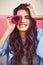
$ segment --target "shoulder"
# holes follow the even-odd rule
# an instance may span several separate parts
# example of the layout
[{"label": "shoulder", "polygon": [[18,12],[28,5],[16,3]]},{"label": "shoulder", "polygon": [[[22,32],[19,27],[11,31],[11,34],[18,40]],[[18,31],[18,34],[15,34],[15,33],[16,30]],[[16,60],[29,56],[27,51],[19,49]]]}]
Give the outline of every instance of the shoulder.
[{"label": "shoulder", "polygon": [[38,33],[37,38],[39,42],[38,41],[38,45],[36,51],[37,55],[39,55],[42,59],[43,57],[43,52],[42,54],[43,50],[43,29],[39,29],[37,35]]},{"label": "shoulder", "polygon": [[37,39],[40,40],[43,34],[43,29],[37,29]]}]

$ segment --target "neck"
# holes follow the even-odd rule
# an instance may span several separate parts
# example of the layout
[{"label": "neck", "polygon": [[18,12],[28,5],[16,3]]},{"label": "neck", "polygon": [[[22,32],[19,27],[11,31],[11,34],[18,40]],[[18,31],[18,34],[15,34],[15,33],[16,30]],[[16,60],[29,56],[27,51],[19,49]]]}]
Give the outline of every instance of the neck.
[{"label": "neck", "polygon": [[23,31],[19,32],[22,39],[25,39],[26,37],[26,36],[25,32],[21,32]]}]

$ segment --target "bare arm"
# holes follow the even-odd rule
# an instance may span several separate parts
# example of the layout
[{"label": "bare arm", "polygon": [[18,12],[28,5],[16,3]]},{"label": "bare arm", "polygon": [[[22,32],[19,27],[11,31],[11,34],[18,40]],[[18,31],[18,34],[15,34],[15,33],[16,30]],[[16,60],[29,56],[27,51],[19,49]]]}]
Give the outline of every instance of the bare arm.
[{"label": "bare arm", "polygon": [[3,48],[5,42],[7,38],[11,33],[14,29],[15,28],[15,24],[11,23],[11,19],[10,18],[6,18],[6,20],[8,27],[3,36],[0,40],[0,49]]}]

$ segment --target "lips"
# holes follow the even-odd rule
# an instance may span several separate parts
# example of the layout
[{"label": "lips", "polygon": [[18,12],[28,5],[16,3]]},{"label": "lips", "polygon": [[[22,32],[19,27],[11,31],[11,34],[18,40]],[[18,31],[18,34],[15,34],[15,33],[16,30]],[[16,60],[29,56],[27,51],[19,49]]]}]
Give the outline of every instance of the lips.
[{"label": "lips", "polygon": [[19,26],[23,27],[27,26],[27,24],[19,24]]}]

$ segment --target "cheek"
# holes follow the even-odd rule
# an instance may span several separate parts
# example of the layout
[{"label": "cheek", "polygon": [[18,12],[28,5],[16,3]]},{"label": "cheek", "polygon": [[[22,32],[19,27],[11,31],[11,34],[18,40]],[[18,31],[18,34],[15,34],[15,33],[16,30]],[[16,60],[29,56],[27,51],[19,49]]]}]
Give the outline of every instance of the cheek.
[{"label": "cheek", "polygon": [[30,27],[31,23],[29,20],[27,23],[28,27]]},{"label": "cheek", "polygon": [[[25,22],[27,24],[24,29],[24,30],[30,28],[30,26],[31,22],[29,20],[25,20],[24,24]],[[19,30],[24,28],[19,25],[21,24],[18,24],[17,27],[18,31]]]},{"label": "cheek", "polygon": [[21,28],[19,26],[19,23],[16,27],[17,27],[17,29]]}]

